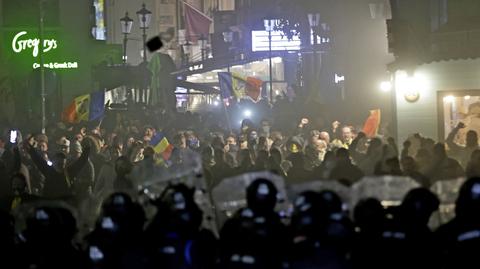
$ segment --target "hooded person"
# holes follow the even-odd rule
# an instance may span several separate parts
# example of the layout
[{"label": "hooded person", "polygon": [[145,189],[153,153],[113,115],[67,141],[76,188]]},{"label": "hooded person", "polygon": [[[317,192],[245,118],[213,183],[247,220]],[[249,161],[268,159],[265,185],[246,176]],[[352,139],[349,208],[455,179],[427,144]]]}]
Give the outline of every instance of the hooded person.
[{"label": "hooded person", "polygon": [[299,152],[297,153],[293,153],[288,156],[287,159],[291,162],[292,166],[288,171],[287,174],[287,179],[289,184],[293,184],[302,183],[308,181],[312,179],[312,172],[305,169],[305,156],[303,153]]},{"label": "hooded person", "polygon": [[115,162],[115,167],[116,177],[113,185],[115,192],[123,192],[127,193],[131,195],[136,195],[136,186],[133,180],[130,175],[133,169],[133,165],[127,157],[123,156],[118,158]]},{"label": "hooded person", "polygon": [[347,186],[350,186],[359,181],[360,181],[364,174],[357,166],[353,164],[350,158],[349,151],[343,148],[339,148],[336,153],[336,157],[337,161],[335,166],[331,172],[329,178],[334,179]]}]

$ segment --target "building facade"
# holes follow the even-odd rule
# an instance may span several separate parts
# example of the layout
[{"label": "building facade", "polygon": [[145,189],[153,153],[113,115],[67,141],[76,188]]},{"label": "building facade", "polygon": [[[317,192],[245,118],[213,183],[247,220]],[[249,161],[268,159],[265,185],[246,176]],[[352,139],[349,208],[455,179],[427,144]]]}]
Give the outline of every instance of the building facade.
[{"label": "building facade", "polygon": [[389,30],[388,37],[390,51],[394,53],[395,61],[388,66],[391,71],[394,88],[393,103],[396,109],[395,113],[397,134],[399,141],[403,141],[410,135],[418,132],[426,136],[443,141],[450,132],[460,121],[467,125],[456,138],[458,143],[464,143],[466,131],[471,130],[480,131],[480,120],[477,115],[480,104],[480,62],[478,58],[480,54],[480,2],[473,0],[432,0],[398,1],[392,0],[392,19],[387,22]]},{"label": "building facade", "polygon": [[[92,81],[92,67],[103,62],[109,62],[114,63],[121,55],[121,46],[105,44],[104,25],[103,0],[79,1],[57,0],[40,1],[36,0],[15,1],[9,0],[0,0],[0,76],[2,83],[2,97],[0,102],[6,102],[5,114],[11,113],[24,120],[37,123],[40,115],[41,97],[39,68],[40,64],[40,14],[43,13],[44,23],[43,31],[44,47],[43,53],[46,77],[47,117],[52,121],[59,120],[59,114],[65,105],[76,96],[89,93],[98,90]],[[44,7],[39,8],[42,2]]]}]

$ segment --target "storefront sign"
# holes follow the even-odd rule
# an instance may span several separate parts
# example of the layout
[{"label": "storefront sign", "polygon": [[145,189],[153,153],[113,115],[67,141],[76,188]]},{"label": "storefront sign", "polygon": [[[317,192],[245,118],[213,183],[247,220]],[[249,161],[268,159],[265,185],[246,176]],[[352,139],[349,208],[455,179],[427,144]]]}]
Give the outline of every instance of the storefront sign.
[{"label": "storefront sign", "polygon": [[[54,69],[74,69],[78,68],[78,63],[76,62],[68,62],[58,63],[54,62],[56,63],[45,63],[44,66],[45,68]],[[33,65],[33,69],[35,69],[40,68],[40,64],[38,63],[34,63]]]},{"label": "storefront sign", "polygon": [[[280,31],[271,31],[271,47],[272,51],[296,51],[300,50],[301,46],[301,41],[299,37],[295,36],[290,40]],[[252,31],[252,52],[265,51],[269,51],[270,46],[269,37],[269,31]]]},{"label": "storefront sign", "polygon": [[[27,31],[22,31],[15,34],[12,40],[11,45],[12,51],[18,54],[31,51],[31,53],[34,58],[38,58],[40,52],[41,46],[39,38],[24,38],[28,35]],[[44,63],[44,68],[55,69],[78,69],[78,62],[74,61],[64,61],[62,60],[58,62],[52,62]],[[59,41],[55,39],[43,39],[43,53],[47,53],[56,50],[59,46]],[[32,68],[35,69],[40,68],[40,63],[35,62],[32,64]]]},{"label": "storefront sign", "polygon": [[[17,53],[21,53],[23,51],[28,49],[32,49],[32,55],[33,57],[37,57],[39,52],[40,43],[40,39],[37,38],[33,39],[19,39],[23,36],[27,34],[27,32],[26,31],[22,31],[15,35],[13,39],[12,44],[12,50]],[[53,39],[46,39],[44,40],[43,41],[43,52],[45,53],[57,48],[57,40]]]}]

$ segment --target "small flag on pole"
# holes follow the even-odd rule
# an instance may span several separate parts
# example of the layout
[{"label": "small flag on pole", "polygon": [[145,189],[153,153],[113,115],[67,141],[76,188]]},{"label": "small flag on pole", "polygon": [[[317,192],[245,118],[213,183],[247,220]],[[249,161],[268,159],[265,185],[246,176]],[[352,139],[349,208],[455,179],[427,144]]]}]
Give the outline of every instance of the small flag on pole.
[{"label": "small flag on pole", "polygon": [[261,95],[261,89],[263,81],[257,78],[251,77],[244,77],[240,75],[235,73],[223,72],[219,72],[218,74],[221,96],[224,99],[235,97],[239,99],[247,96],[251,98],[255,102],[259,102]]},{"label": "small flag on pole", "polygon": [[104,116],[105,108],[105,95],[103,91],[98,91],[96,92],[76,97],[70,104],[70,105],[66,107],[62,113],[62,121],[70,123],[78,123],[84,121],[93,121],[99,119]]},{"label": "small flag on pole", "polygon": [[173,149],[173,145],[169,143],[168,139],[161,133],[158,133],[151,139],[150,144],[153,148],[155,153],[161,155],[164,160],[166,161],[170,159]]}]

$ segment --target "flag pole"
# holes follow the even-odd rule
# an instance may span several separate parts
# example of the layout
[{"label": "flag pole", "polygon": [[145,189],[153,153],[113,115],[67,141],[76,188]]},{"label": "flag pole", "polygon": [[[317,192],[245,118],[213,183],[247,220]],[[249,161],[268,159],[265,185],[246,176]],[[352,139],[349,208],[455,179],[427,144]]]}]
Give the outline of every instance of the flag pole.
[{"label": "flag pole", "polygon": [[40,77],[41,99],[41,133],[44,134],[46,133],[46,87],[45,82],[44,51],[44,19],[45,15],[44,4],[44,0],[39,0],[39,36],[40,44],[39,48],[40,62]]},{"label": "flag pole", "polygon": [[222,102],[223,106],[226,119],[227,123],[227,128],[228,126],[229,133],[232,133],[232,131],[230,119],[227,108],[225,104],[225,99],[222,99]]},{"label": "flag pole", "polygon": [[192,5],[186,2],[187,1],[180,0],[183,4],[188,6],[193,9],[193,10],[197,12],[206,18],[213,22],[213,19],[208,16],[203,12],[198,9]]}]

